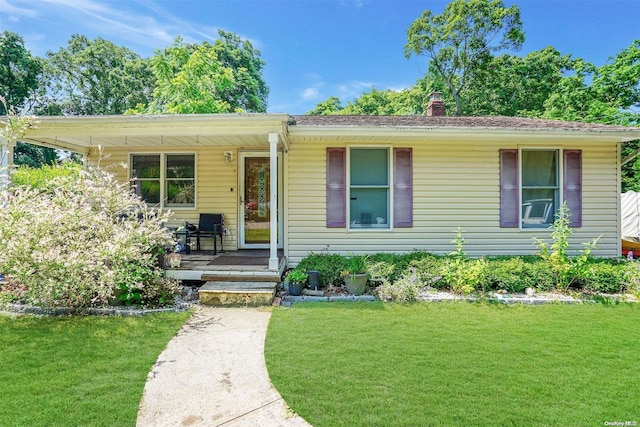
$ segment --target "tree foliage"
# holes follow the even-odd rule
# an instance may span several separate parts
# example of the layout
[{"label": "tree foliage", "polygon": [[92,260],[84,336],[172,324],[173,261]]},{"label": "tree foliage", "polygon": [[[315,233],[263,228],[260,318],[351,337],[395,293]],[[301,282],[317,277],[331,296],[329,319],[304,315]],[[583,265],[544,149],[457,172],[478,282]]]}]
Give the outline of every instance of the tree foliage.
[{"label": "tree foliage", "polygon": [[585,61],[577,61],[574,74],[563,78],[560,82],[557,89],[549,96],[544,105],[543,117],[564,120],[572,120],[636,126],[640,124],[640,39],[636,39],[629,47],[622,50],[606,64],[600,67],[596,67],[592,64]]},{"label": "tree foliage", "polygon": [[38,146],[31,144],[18,141],[14,150],[14,164],[17,166],[26,166],[34,168],[38,168],[47,165],[57,165],[58,157],[57,151],[51,148]]},{"label": "tree foliage", "polygon": [[339,98],[335,96],[331,96],[326,100],[317,104],[315,108],[305,113],[308,115],[328,115],[337,114],[344,108]]},{"label": "tree foliage", "polygon": [[466,92],[472,79],[491,59],[494,52],[509,49],[518,50],[524,41],[520,12],[517,6],[505,7],[501,0],[455,0],[446,6],[443,14],[435,15],[429,10],[425,10],[420,17],[411,24],[407,32],[408,40],[404,50],[407,58],[413,54],[426,56],[429,60],[429,70],[442,79],[449,89],[454,100],[457,115],[462,114]]},{"label": "tree foliage", "polygon": [[574,62],[569,55],[563,55],[553,47],[549,46],[541,50],[532,52],[522,57],[508,54],[504,54],[489,60],[484,68],[478,71],[470,82],[465,103],[463,107],[463,114],[471,116],[495,115],[514,116],[523,116],[540,115],[544,110],[544,104],[549,97],[557,91],[565,75],[574,68]]},{"label": "tree foliage", "polygon": [[266,112],[268,88],[261,75],[264,63],[260,58],[260,52],[254,49],[250,42],[241,40],[237,35],[219,30],[220,37],[213,45],[206,42],[199,44],[187,44],[178,36],[173,45],[157,52],[151,60],[156,81],[156,87],[154,91],[153,102],[146,108],[139,106],[134,112],[175,113],[224,113],[244,111],[257,112]]},{"label": "tree foliage", "polygon": [[118,46],[99,37],[92,41],[85,36],[74,34],[70,39],[66,48],[62,48],[57,52],[47,52],[44,83],[47,89],[46,94],[37,105],[36,113],[43,115],[60,115],[64,114],[85,115],[121,114],[139,104],[148,104],[153,86],[153,75],[148,62],[127,48]]},{"label": "tree foliage", "polygon": [[221,64],[231,69],[234,85],[225,92],[221,93],[221,97],[227,101],[233,110],[243,110],[251,112],[266,112],[269,89],[262,76],[262,70],[265,65],[260,53],[248,40],[243,40],[234,33],[219,30],[219,37],[214,43],[213,47]]},{"label": "tree foliage", "polygon": [[431,76],[427,75],[416,82],[416,84],[407,89],[396,91],[388,89],[384,90],[379,90],[373,87],[367,92],[363,92],[360,96],[343,107],[339,98],[334,96],[316,105],[314,109],[305,114],[312,115],[328,115],[332,114],[349,115],[405,115],[424,114],[430,92],[447,90]]},{"label": "tree foliage", "polygon": [[0,103],[0,115],[6,115],[8,111],[6,105],[11,106],[19,110],[25,106],[25,101],[33,96],[39,85],[38,79],[42,71],[43,66],[43,62],[40,58],[32,56],[30,52],[25,48],[23,39],[17,34],[5,31],[0,34],[0,96],[4,97],[4,102]]}]

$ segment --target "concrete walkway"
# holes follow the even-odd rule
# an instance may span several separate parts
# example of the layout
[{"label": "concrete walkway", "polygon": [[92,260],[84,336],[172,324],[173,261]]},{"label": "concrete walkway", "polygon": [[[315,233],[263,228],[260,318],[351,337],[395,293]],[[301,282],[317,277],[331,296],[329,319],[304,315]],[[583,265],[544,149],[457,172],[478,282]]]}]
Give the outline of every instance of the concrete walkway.
[{"label": "concrete walkway", "polygon": [[137,426],[310,426],[304,420],[290,411],[279,394],[271,384],[268,376],[264,359],[264,342],[271,313],[268,309],[252,308],[220,308],[198,307],[195,314],[169,343],[156,362],[146,383],[137,418]]}]

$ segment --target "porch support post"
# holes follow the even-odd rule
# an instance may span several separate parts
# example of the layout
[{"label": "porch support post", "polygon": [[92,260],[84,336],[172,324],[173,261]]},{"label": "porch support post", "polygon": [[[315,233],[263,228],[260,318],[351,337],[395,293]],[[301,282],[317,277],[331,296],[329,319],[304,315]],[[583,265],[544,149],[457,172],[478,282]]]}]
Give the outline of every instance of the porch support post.
[{"label": "porch support post", "polygon": [[272,270],[278,270],[277,242],[278,234],[278,226],[277,222],[278,216],[278,176],[277,153],[277,146],[279,139],[278,133],[269,133],[268,137],[270,146],[270,231],[270,246],[269,269]]},{"label": "porch support post", "polygon": [[6,140],[0,136],[0,191],[1,191],[9,187],[10,183],[10,169],[13,165],[13,144],[11,144]]}]

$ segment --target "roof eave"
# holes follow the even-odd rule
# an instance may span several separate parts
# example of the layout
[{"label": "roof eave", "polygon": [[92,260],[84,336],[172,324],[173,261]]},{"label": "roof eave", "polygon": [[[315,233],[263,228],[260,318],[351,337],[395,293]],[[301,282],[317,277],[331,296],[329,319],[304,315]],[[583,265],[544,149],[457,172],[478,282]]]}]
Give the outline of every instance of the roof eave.
[{"label": "roof eave", "polygon": [[592,130],[554,129],[538,128],[540,129],[469,127],[379,127],[338,126],[295,126],[289,128],[289,133],[294,140],[296,136],[305,137],[317,136],[322,137],[342,137],[365,138],[379,137],[383,139],[408,139],[425,138],[443,140],[456,140],[462,137],[466,140],[488,141],[503,140],[507,139],[517,141],[544,138],[553,138],[625,142],[640,139],[640,130]]}]

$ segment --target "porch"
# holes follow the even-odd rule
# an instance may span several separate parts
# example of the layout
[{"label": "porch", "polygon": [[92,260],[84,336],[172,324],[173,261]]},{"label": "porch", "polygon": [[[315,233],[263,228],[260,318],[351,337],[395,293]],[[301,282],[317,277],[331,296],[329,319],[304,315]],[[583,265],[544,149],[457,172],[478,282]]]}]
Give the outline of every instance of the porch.
[{"label": "porch", "polygon": [[182,255],[182,261],[179,268],[172,268],[166,267],[166,276],[172,278],[185,281],[199,281],[204,283],[199,290],[199,298],[201,303],[207,305],[271,305],[277,286],[286,267],[286,258],[281,250],[278,251],[278,267],[275,271],[269,268],[270,250],[254,249],[252,250],[243,250],[219,252],[215,255],[209,251],[200,251]]}]

